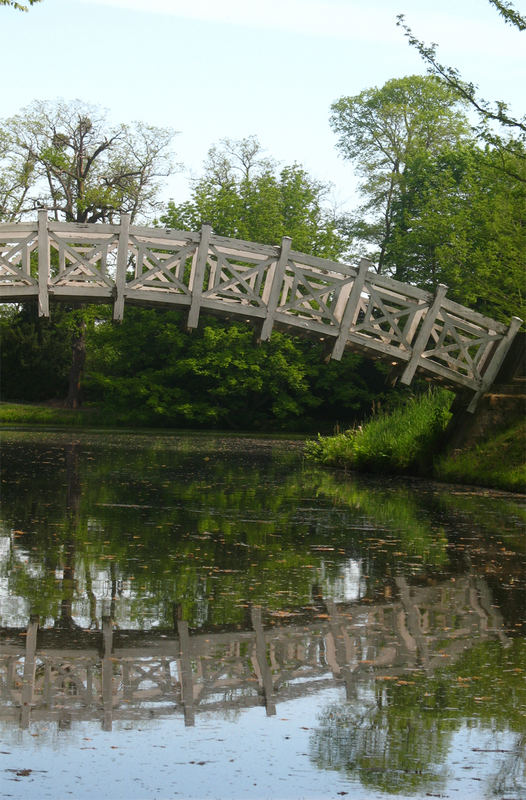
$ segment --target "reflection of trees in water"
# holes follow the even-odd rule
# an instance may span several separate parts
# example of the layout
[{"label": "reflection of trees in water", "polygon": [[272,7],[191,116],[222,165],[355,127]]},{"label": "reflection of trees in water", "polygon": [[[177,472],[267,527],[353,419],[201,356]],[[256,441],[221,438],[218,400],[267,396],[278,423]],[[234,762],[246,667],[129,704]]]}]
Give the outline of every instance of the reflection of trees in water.
[{"label": "reflection of trees in water", "polygon": [[526,640],[517,639],[503,643],[488,641],[473,645],[453,664],[430,674],[420,671],[392,680],[384,680],[379,676],[359,704],[330,705],[319,716],[319,725],[311,737],[311,759],[321,768],[343,771],[359,778],[364,785],[391,792],[409,792],[439,789],[445,777],[443,765],[451,745],[453,735],[464,726],[485,730],[494,736],[501,730],[515,735],[515,745],[507,746],[497,773],[490,779],[491,796],[515,795],[526,788],[524,753],[526,730]]},{"label": "reflection of trees in water", "polygon": [[[488,546],[473,529],[475,508],[469,508],[470,541],[454,550],[455,528],[446,531],[442,496],[429,492],[423,499],[410,489],[385,480],[380,488],[314,468],[297,469],[297,453],[287,453],[285,446],[265,447],[263,455],[252,442],[246,455],[243,440],[212,450],[206,439],[186,440],[174,449],[131,437],[126,448],[94,444],[92,440],[56,443],[47,439],[32,451],[39,455],[39,470],[29,477],[23,469],[31,460],[31,448],[20,444],[7,452],[14,468],[8,469],[2,511],[9,526],[25,533],[15,540],[12,560],[2,564],[12,594],[26,598],[32,611],[65,625],[82,616],[83,624],[95,626],[102,607],[140,626],[153,619],[159,624],[169,624],[173,602],[184,606],[185,617],[193,627],[208,624],[244,624],[249,601],[289,611],[311,603],[315,584],[322,586],[324,595],[338,600],[359,597],[373,599],[396,591],[396,575],[418,577],[464,571],[467,564],[486,575],[485,554]],[[503,564],[503,547],[493,546],[489,560],[492,571]],[[524,573],[524,562],[511,559],[518,578]],[[518,595],[515,584],[509,600]],[[56,569],[64,576],[56,581]]]},{"label": "reflection of trees in water", "polygon": [[382,707],[382,693],[378,692],[375,698],[359,707],[335,704],[325,709],[319,719],[319,727],[311,737],[311,758],[319,768],[345,771],[360,779],[362,785],[392,793],[417,791],[432,786],[435,791],[442,787],[445,776],[443,764],[451,740],[451,729],[445,729],[434,720],[425,717],[417,710],[408,710],[406,714],[395,717]]}]

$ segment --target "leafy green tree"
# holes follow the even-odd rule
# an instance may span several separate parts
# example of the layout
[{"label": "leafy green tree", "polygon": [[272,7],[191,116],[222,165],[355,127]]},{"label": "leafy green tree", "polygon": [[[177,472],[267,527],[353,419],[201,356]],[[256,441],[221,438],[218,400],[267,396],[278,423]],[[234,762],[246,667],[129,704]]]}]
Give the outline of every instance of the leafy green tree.
[{"label": "leafy green tree", "polygon": [[[115,216],[123,212],[129,213],[132,220],[149,215],[156,206],[159,181],[174,169],[170,149],[174,132],[138,123],[110,125],[101,111],[80,101],[51,103],[37,101],[17,115],[0,124],[0,218],[13,222],[33,213],[37,207],[47,207],[55,218],[71,222],[112,222]],[[72,356],[66,404],[75,409],[81,404],[80,385],[85,359],[87,317],[78,311],[71,319],[76,321],[76,329],[69,332]]]},{"label": "leafy green tree", "polygon": [[298,163],[279,169],[275,162],[263,156],[262,148],[254,136],[239,141],[226,139],[209,151],[203,174],[194,184],[191,199],[183,204],[170,203],[167,211],[161,218],[161,222],[170,227],[196,230],[204,221],[211,222],[215,234],[276,245],[284,235],[292,237],[294,249],[328,258],[338,258],[347,248],[348,242],[338,229],[336,218],[326,203],[329,187],[313,178]]},{"label": "leafy green tree", "polygon": [[[404,179],[404,191],[393,205],[393,222],[391,235],[386,244],[386,264],[398,280],[410,282],[430,290],[440,282],[449,286],[449,297],[484,313],[507,322],[511,314],[525,318],[526,274],[526,160],[507,154],[505,164],[509,169],[502,169],[503,154],[487,147],[483,150],[474,143],[436,154],[421,152],[409,162]],[[515,181],[514,173],[523,174],[525,181]]]},{"label": "leafy green tree", "polygon": [[371,407],[373,395],[385,392],[385,377],[377,367],[354,354],[347,354],[342,361],[323,364],[323,346],[275,332],[270,341],[256,348],[251,329],[242,323],[228,323],[211,317],[205,318],[200,328],[190,334],[184,330],[182,312],[164,310],[129,308],[120,327],[115,327],[109,321],[90,328],[86,380],[87,399],[104,406],[111,419],[129,424],[208,428],[261,429],[299,429],[332,426],[336,420],[349,420],[363,417]]},{"label": "leafy green tree", "polygon": [[411,76],[388,81],[383,87],[368,89],[355,96],[342,97],[332,105],[331,127],[338,136],[337,146],[344,158],[355,162],[357,171],[363,178],[361,189],[366,199],[362,211],[366,217],[355,222],[354,230],[375,247],[375,253],[369,255],[376,261],[379,273],[385,269],[386,244],[392,232],[394,205],[404,190],[404,176],[409,162],[420,152],[437,153],[445,147],[453,146],[467,137],[469,130],[466,118],[460,107],[458,95],[442,81],[432,76]]},{"label": "leafy green tree", "polygon": [[0,312],[1,390],[3,400],[24,400],[32,402],[63,398],[67,390],[69,369],[71,364],[71,334],[76,322],[70,314],[58,309],[53,320],[38,318],[36,309],[33,304],[27,303],[20,308],[4,305]]},{"label": "leafy green tree", "polygon": [[32,105],[0,124],[0,156],[8,160],[9,174],[24,178],[23,193],[20,187],[16,197],[24,196],[14,204],[7,202],[2,212],[5,219],[16,220],[40,207],[47,207],[57,219],[73,222],[109,222],[117,213],[128,212],[133,219],[151,213],[156,206],[160,179],[170,174],[174,168],[170,151],[174,132],[139,123],[111,125],[107,122],[105,114],[96,108],[78,101],[72,103],[35,101]]}]

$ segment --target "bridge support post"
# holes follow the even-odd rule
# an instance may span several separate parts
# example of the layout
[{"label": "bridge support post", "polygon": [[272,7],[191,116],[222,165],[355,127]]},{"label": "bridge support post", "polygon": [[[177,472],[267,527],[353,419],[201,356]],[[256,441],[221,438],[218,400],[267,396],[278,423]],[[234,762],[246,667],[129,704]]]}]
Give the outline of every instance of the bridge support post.
[{"label": "bridge support post", "polygon": [[203,224],[201,231],[201,236],[192,269],[189,281],[189,287],[192,299],[187,321],[187,328],[190,330],[197,327],[199,319],[201,299],[205,274],[212,228],[209,224]]},{"label": "bridge support post", "polygon": [[489,389],[496,377],[502,365],[510,347],[522,323],[520,318],[513,316],[506,334],[500,341],[493,355],[486,371],[484,374],[481,388],[476,392],[467,408],[470,413],[474,412],[477,404],[482,395]]},{"label": "bridge support post", "polygon": [[355,278],[340,324],[339,333],[332,350],[331,358],[337,360],[341,360],[347,340],[350,326],[355,323],[359,309],[361,295],[371,263],[363,257],[360,261],[358,272]]},{"label": "bridge support post", "polygon": [[38,212],[38,284],[39,288],[38,301],[38,316],[49,317],[49,304],[48,285],[50,274],[50,248],[48,228],[48,214],[47,209],[40,209]]},{"label": "bridge support post", "polygon": [[[267,301],[267,313],[261,329],[259,340],[266,341],[270,339],[274,323],[275,314],[279,304],[280,295],[282,290],[283,280],[287,265],[292,242],[290,237],[285,236],[282,240],[280,255],[275,267],[273,274]],[[265,291],[268,286],[265,285]]]},{"label": "bridge support post", "polygon": [[421,356],[425,349],[429,338],[447,291],[448,287],[443,284],[438,284],[434,300],[427,312],[424,318],[421,329],[413,346],[413,351],[410,359],[401,377],[401,384],[410,385],[420,361]]},{"label": "bridge support post", "polygon": [[122,321],[124,310],[124,294],[126,282],[126,275],[128,255],[129,230],[130,224],[130,214],[122,214],[120,220],[119,240],[118,247],[116,272],[115,281],[115,295],[113,317],[114,321]]}]

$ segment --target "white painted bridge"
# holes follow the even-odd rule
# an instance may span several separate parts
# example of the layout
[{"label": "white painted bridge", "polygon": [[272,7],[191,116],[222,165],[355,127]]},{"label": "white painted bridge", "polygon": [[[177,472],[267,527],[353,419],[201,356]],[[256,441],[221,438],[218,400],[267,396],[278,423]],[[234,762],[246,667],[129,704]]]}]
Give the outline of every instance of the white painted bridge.
[{"label": "white painted bridge", "polygon": [[291,239],[286,236],[278,247],[216,236],[207,224],[198,233],[130,225],[129,217],[123,214],[119,225],[66,223],[49,220],[44,209],[34,222],[0,223],[0,302],[23,302],[36,297],[40,316],[49,316],[49,301],[113,303],[115,320],[122,320],[125,303],[156,305],[187,309],[189,329],[197,327],[201,310],[258,323],[260,341],[269,339],[274,327],[316,336],[330,345],[331,358],[340,360],[346,347],[386,361],[401,372],[401,383],[410,384],[416,372],[426,372],[433,380],[457,389],[473,390],[470,411],[492,384],[522,320],[513,316],[508,327],[448,299],[446,286],[439,284],[434,294],[376,273],[365,258],[357,267],[293,251]]}]

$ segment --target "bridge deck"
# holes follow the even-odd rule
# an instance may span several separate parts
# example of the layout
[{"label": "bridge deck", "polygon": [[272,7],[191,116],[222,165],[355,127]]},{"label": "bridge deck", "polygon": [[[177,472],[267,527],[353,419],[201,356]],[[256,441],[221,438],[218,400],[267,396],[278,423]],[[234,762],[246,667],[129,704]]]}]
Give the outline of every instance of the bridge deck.
[{"label": "bridge deck", "polygon": [[233,315],[258,324],[260,340],[269,340],[274,326],[314,335],[332,344],[331,357],[340,360],[346,347],[386,361],[401,371],[401,382],[409,385],[417,371],[426,371],[436,382],[474,391],[470,411],[493,382],[522,320],[513,317],[508,327],[446,298],[447,288],[440,284],[434,294],[374,272],[366,259],[362,259],[358,268],[294,251],[287,236],[278,247],[215,236],[206,224],[199,233],[129,225],[129,218],[124,214],[119,225],[66,223],[48,220],[47,211],[40,211],[38,222],[0,223],[0,302],[20,302],[37,297],[40,316],[49,316],[49,301],[113,303],[115,320],[122,320],[125,303],[178,307],[188,311],[188,328],[197,327],[201,309],[227,316]]}]

